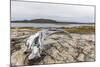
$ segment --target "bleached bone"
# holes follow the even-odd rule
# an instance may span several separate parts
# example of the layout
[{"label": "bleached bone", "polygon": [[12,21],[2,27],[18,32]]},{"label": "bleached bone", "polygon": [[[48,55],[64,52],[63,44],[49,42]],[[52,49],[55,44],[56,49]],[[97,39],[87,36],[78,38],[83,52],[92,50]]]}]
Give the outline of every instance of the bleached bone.
[{"label": "bleached bone", "polygon": [[32,50],[32,51],[28,58],[29,60],[32,59],[36,58],[37,57],[42,57],[40,55],[42,51],[43,47],[43,41],[49,36],[55,33],[60,32],[66,33],[70,38],[72,38],[70,34],[69,33],[64,31],[64,30],[50,29],[45,29],[47,30],[42,30],[38,32],[33,35],[32,35],[28,38],[26,42],[26,46],[29,47],[27,48]]}]

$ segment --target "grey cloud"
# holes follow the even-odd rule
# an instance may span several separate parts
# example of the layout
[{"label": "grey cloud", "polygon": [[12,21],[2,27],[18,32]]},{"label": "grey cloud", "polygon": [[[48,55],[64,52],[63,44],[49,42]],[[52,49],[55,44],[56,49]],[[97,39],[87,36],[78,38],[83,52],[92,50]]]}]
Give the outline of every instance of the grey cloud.
[{"label": "grey cloud", "polygon": [[11,3],[11,20],[17,20],[32,19],[37,19],[42,18],[51,19],[59,21],[63,21],[78,22],[94,22],[94,7],[92,6],[86,6],[72,5],[55,4],[41,3],[27,2],[13,1]]}]

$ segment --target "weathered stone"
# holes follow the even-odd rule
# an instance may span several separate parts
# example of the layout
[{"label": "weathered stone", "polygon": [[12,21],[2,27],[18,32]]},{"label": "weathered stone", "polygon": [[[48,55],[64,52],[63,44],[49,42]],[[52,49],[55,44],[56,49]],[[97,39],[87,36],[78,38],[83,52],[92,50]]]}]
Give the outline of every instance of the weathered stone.
[{"label": "weathered stone", "polygon": [[[21,49],[14,51],[11,56],[11,64],[14,65],[26,65],[41,64],[48,64],[63,63],[76,62],[91,61],[95,61],[95,47],[94,43],[95,45],[94,39],[92,42],[93,36],[92,39],[87,39],[90,38],[91,38],[92,35],[84,35],[84,38],[83,35],[79,34],[72,34],[73,39],[71,39],[67,36],[63,34],[59,35],[61,34],[57,35],[59,34],[55,34],[50,36],[44,41],[43,45],[44,43],[44,46],[43,53],[42,53],[40,58],[34,59],[31,61],[30,62],[27,58],[28,55],[24,53],[26,51],[25,40],[22,39],[20,42],[20,43],[14,45],[20,45],[21,47]],[[16,50],[12,47],[11,49],[12,49]]]},{"label": "weathered stone", "polygon": [[84,61],[84,57],[85,55],[81,53],[80,53],[77,59],[79,61]]}]

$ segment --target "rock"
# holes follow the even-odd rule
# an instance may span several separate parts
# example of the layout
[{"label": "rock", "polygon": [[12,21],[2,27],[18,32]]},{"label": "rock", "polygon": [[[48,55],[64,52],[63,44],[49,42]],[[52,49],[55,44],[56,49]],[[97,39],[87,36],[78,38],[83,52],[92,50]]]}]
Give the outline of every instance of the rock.
[{"label": "rock", "polygon": [[42,64],[51,64],[55,63],[54,59],[53,59],[49,56],[47,56],[43,59],[44,60],[39,63]]},{"label": "rock", "polygon": [[65,51],[64,49],[63,52],[60,54],[64,57],[63,58],[64,63],[71,62],[75,62],[74,58],[70,53]]},{"label": "rock", "polygon": [[81,53],[80,53],[77,59],[79,61],[84,61],[84,57],[85,55]]},{"label": "rock", "polygon": [[[24,54],[24,53],[26,49],[25,45],[25,41],[23,40],[19,42],[21,42],[22,43],[18,43],[21,47],[22,48],[12,53],[11,58],[11,64],[14,65],[27,65],[42,64],[51,64],[62,63],[81,62],[91,61],[95,61],[95,41],[91,39],[87,39],[90,38],[91,38],[92,35],[85,35],[85,33],[83,38],[83,35],[79,34],[72,34],[73,39],[70,38],[64,34],[54,34],[50,36],[44,41],[44,48],[40,58],[34,59],[29,61],[27,58],[28,54]],[[22,42],[24,41],[24,43]]]},{"label": "rock", "polygon": [[24,65],[24,61],[26,56],[21,52],[20,51],[16,51],[16,52],[12,54],[11,59],[12,66],[13,65]]},{"label": "rock", "polygon": [[16,50],[13,54],[12,52],[11,58],[11,62],[12,66],[15,65],[24,65],[24,62],[27,55],[24,54],[24,53],[26,50],[26,46],[22,43],[23,44],[19,44],[21,45],[21,49],[17,51]]}]

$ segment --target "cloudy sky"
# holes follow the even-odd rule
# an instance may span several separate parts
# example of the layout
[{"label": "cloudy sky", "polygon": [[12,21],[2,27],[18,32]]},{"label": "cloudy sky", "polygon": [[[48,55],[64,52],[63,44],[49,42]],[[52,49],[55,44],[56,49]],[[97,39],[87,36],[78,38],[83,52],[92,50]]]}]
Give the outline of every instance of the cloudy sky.
[{"label": "cloudy sky", "polygon": [[57,4],[43,3],[29,2],[13,1],[11,3],[11,18],[12,22],[14,20],[24,20],[39,19],[50,19],[60,21],[62,21],[67,22],[65,21],[74,22],[86,22],[84,23],[92,22],[93,24],[94,20],[94,7],[92,6],[87,6],[71,5]]}]

